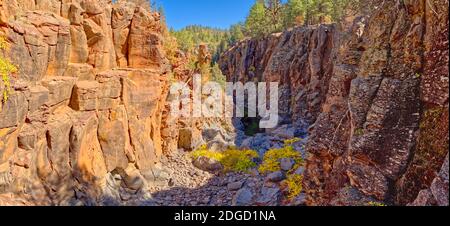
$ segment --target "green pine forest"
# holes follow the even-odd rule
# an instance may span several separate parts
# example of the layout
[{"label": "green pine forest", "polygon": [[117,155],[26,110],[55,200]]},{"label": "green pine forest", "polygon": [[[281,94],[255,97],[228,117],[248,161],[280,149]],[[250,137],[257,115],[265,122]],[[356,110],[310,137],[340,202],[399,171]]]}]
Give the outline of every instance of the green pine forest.
[{"label": "green pine forest", "polygon": [[[254,4],[249,11],[245,21],[233,25],[227,30],[196,25],[192,25],[179,30],[175,30],[171,29],[166,32],[166,48],[169,58],[174,54],[174,49],[180,49],[188,56],[191,67],[195,67],[196,56],[197,49],[200,44],[206,44],[212,56],[210,71],[213,79],[223,81],[223,78],[218,67],[217,62],[221,54],[238,41],[248,38],[260,38],[272,33],[280,32],[284,30],[297,26],[323,24],[339,22],[348,10],[353,9],[362,5],[362,0],[289,0],[285,1],[277,0],[256,0]],[[159,10],[164,22],[164,11],[161,7]]]}]

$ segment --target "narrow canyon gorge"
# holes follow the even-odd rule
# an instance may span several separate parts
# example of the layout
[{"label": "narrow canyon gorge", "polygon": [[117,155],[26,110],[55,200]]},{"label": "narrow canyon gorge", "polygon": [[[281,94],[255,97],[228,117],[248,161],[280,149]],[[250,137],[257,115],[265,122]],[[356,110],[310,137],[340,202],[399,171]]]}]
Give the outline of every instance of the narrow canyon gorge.
[{"label": "narrow canyon gorge", "polygon": [[[253,128],[259,119],[174,117],[170,112],[170,103],[175,97],[169,90],[174,81],[180,81],[192,86],[192,78],[196,72],[190,69],[185,55],[180,49],[170,61],[164,47],[166,26],[161,20],[160,14],[129,0],[0,0],[0,37],[4,37],[5,46],[0,52],[0,56],[10,60],[18,69],[7,79],[0,80],[0,91],[7,90],[7,98],[0,102],[0,205],[126,206],[351,206],[378,205],[448,206],[449,175],[449,127],[449,83],[448,0],[428,0],[376,1],[377,8],[369,12],[355,12],[340,23],[298,27],[259,38],[249,38],[239,41],[221,55],[218,64],[227,82],[277,82],[279,86],[279,126],[273,129]],[[267,174],[259,172],[256,166],[246,172],[222,172],[224,165],[203,156],[193,161],[189,153],[201,148],[222,152],[229,149],[256,151],[255,164],[260,165],[268,151],[285,147],[287,143],[301,155],[301,163],[288,158],[281,159],[281,170]],[[291,178],[298,178],[295,185],[301,188],[293,197],[289,197],[285,182]],[[211,60],[206,46],[200,46],[198,65]]]}]

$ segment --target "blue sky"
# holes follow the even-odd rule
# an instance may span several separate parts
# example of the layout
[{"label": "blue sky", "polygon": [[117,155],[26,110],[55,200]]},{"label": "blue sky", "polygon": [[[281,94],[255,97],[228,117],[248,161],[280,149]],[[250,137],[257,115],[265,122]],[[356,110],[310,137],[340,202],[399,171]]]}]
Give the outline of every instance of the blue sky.
[{"label": "blue sky", "polygon": [[168,26],[178,30],[188,25],[200,25],[218,28],[227,28],[231,25],[244,20],[255,0],[152,0],[158,5],[162,5],[166,15]]}]

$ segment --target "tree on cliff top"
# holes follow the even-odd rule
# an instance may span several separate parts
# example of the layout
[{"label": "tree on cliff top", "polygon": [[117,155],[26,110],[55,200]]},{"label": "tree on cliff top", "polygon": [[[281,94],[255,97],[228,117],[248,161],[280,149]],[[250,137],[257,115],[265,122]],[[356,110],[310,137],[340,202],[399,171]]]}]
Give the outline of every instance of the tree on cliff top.
[{"label": "tree on cliff top", "polygon": [[263,3],[265,7],[265,13],[269,20],[269,24],[268,24],[270,32],[278,32],[282,30],[283,29],[282,22],[284,11],[284,6],[281,1],[282,0],[261,0]]},{"label": "tree on cliff top", "polygon": [[283,21],[283,26],[286,27],[290,27],[302,25],[305,23],[306,15],[308,7],[308,3],[303,0],[288,0],[287,4],[286,5],[285,13]]},{"label": "tree on cliff top", "polygon": [[244,30],[245,28],[245,24],[241,23],[237,23],[239,24],[235,24],[230,27],[230,44],[233,44],[245,38]]},{"label": "tree on cliff top", "polygon": [[255,4],[253,5],[245,22],[245,35],[252,37],[258,37],[262,36],[296,26],[329,23],[340,21],[346,10],[350,7],[354,7],[360,5],[361,0],[289,0],[284,4],[279,0],[256,0]]},{"label": "tree on cliff top", "polygon": [[268,27],[269,21],[267,17],[266,16],[266,10],[263,2],[261,1],[257,1],[252,7],[246,20],[245,24],[246,32],[250,34],[251,36],[256,37],[265,35],[269,33],[270,31]]},{"label": "tree on cliff top", "polygon": [[283,22],[284,6],[280,0],[257,0],[250,10],[249,14],[246,19],[245,24],[245,30],[247,35],[253,37],[259,37],[270,33],[279,32],[283,30]]}]

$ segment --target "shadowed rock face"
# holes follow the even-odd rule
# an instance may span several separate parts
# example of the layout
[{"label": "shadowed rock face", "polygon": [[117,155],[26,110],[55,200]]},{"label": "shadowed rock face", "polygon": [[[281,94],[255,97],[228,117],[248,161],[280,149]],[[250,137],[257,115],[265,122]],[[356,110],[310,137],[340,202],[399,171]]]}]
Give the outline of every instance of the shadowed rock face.
[{"label": "shadowed rock face", "polygon": [[306,119],[313,123],[306,148],[309,153],[304,183],[309,205],[365,205],[370,202],[405,205],[414,201],[421,191],[419,198],[414,205],[448,204],[448,178],[445,169],[440,170],[448,152],[448,133],[439,133],[448,130],[448,77],[448,9],[445,1],[402,1],[383,1],[378,8],[365,17],[357,17],[351,27],[338,29],[328,26],[298,28],[258,40],[254,39],[241,42],[224,54],[220,62],[223,71],[229,81],[279,81],[281,88],[280,109],[284,117],[293,121]]},{"label": "shadowed rock face", "polygon": [[162,152],[161,121],[167,87],[165,76],[168,70],[168,62],[162,49],[161,28],[159,15],[123,0],[113,5],[108,0],[41,0],[1,0],[0,5],[0,34],[6,38],[9,47],[3,54],[19,67],[19,73],[12,78],[12,91],[8,100],[0,110],[0,193],[13,194],[26,200],[28,204],[53,204],[57,205],[94,204],[108,204],[106,200],[120,200],[118,188],[115,184],[113,177],[128,181],[138,178],[136,183],[126,183],[125,188],[135,192],[146,183],[142,175],[151,174],[155,163],[159,162]]},{"label": "shadowed rock face", "polygon": [[[428,55],[439,55],[438,59],[448,63],[448,47],[439,48],[441,42],[448,43],[448,37],[429,37],[434,31],[426,27],[438,27],[443,30],[448,30],[447,6],[434,13],[429,12],[433,10],[425,1],[401,3],[386,2],[370,16],[356,24],[352,31],[342,38],[340,49],[345,49],[337,52],[337,60],[330,90],[327,101],[312,133],[307,149],[312,155],[308,160],[306,187],[310,204],[325,205],[339,199],[343,189],[355,188],[365,197],[392,204],[405,204],[413,201],[422,187],[431,186],[427,182],[421,179],[426,173],[434,179],[439,171],[448,150],[439,155],[432,149],[420,150],[428,154],[419,153],[421,138],[417,136],[419,131],[426,128],[420,126],[423,122],[426,110],[432,106],[448,106],[448,68],[442,67],[435,70],[429,70],[427,65],[440,65]],[[446,133],[424,142],[441,141],[448,146],[448,134]],[[436,161],[410,161],[421,155],[433,155]],[[438,123],[433,121],[435,127],[441,123],[448,126],[448,118]],[[426,172],[410,170],[417,167],[427,169]],[[361,26],[363,30],[362,36],[356,35]],[[438,88],[431,91],[429,87],[431,83]],[[445,4],[443,0],[432,4]],[[405,196],[405,189],[412,193]],[[407,179],[402,179],[407,171]]]},{"label": "shadowed rock face", "polygon": [[319,113],[326,96],[333,66],[331,52],[332,54],[334,38],[336,30],[334,26],[322,26],[311,28],[298,28],[279,34],[274,34],[266,38],[260,40],[254,39],[242,41],[222,55],[219,62],[221,69],[226,76],[228,81],[239,82],[279,82],[280,115],[283,123],[296,121],[302,119],[310,122],[314,122]]}]

